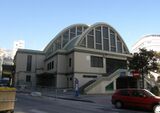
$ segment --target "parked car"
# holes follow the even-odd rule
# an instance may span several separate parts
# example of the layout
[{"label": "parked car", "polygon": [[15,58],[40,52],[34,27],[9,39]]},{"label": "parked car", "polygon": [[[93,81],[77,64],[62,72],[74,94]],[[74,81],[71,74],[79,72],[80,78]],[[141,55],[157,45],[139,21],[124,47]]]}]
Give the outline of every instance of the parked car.
[{"label": "parked car", "polygon": [[112,96],[112,101],[111,99],[113,106],[114,104],[116,108],[128,107],[139,108],[143,108],[149,110],[154,110],[156,106],[158,106],[160,102],[160,97],[156,96],[152,93],[149,91],[145,89],[120,89],[116,91]]}]

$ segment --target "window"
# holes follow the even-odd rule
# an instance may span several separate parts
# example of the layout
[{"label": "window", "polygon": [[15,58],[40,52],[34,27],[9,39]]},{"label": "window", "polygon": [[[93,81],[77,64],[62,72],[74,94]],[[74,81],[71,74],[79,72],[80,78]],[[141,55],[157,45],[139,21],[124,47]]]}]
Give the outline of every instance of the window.
[{"label": "window", "polygon": [[123,49],[124,53],[127,53],[127,50],[125,46],[123,44]]},{"label": "window", "polygon": [[27,58],[27,67],[26,71],[31,71],[32,61],[32,55],[28,55]]},{"label": "window", "polygon": [[92,35],[93,36],[94,35],[94,31],[92,29],[88,34],[88,35]]},{"label": "window", "polygon": [[122,43],[119,38],[118,36],[117,39],[117,51],[120,53],[122,53]]},{"label": "window", "polygon": [[102,50],[102,45],[100,44],[96,44],[96,49]]},{"label": "window", "polygon": [[55,68],[54,67],[54,61],[52,61],[51,64],[51,69]]},{"label": "window", "polygon": [[92,30],[88,33],[87,38],[87,47],[90,48],[94,48],[94,31]]},{"label": "window", "polygon": [[57,40],[55,42],[55,48],[56,50],[61,49],[61,37],[57,38]]},{"label": "window", "polygon": [[91,57],[91,67],[103,67],[103,58],[102,57],[92,56]]},{"label": "window", "polygon": [[30,75],[26,75],[26,82],[31,82],[31,76]]},{"label": "window", "polygon": [[121,90],[120,93],[122,96],[129,96],[129,94],[130,96],[129,91],[125,90]]},{"label": "window", "polygon": [[75,32],[76,34],[76,30],[77,29],[73,28],[71,29],[70,30],[70,39],[74,38],[76,36]]},{"label": "window", "polygon": [[102,50],[102,38],[101,31],[101,27],[96,27],[95,30],[95,37],[96,49]]},{"label": "window", "polygon": [[69,31],[66,31],[63,35],[63,48],[65,45],[69,40]]},{"label": "window", "polygon": [[52,61],[48,63],[47,66],[47,70],[50,70],[54,68],[54,61]]},{"label": "window", "polygon": [[96,43],[101,43],[102,42],[101,37],[101,31],[96,31]]},{"label": "window", "polygon": [[82,47],[86,47],[86,38],[86,37],[82,39],[84,40],[81,40],[80,45]]},{"label": "window", "polygon": [[70,57],[69,59],[69,67],[71,67],[72,63],[72,59]]},{"label": "window", "polygon": [[103,36],[104,38],[108,38],[108,28],[107,27],[103,27]]},{"label": "window", "polygon": [[116,51],[116,47],[115,34],[111,29],[110,32],[110,39],[111,47],[111,51],[115,52]]},{"label": "window", "polygon": [[88,48],[94,48],[94,36],[92,36],[88,35],[87,38],[87,42]]},{"label": "window", "polygon": [[103,40],[103,44],[104,48],[103,49],[107,51],[109,51],[109,40],[104,38]]},{"label": "window", "polygon": [[82,33],[82,27],[77,27],[77,35],[83,34]]}]

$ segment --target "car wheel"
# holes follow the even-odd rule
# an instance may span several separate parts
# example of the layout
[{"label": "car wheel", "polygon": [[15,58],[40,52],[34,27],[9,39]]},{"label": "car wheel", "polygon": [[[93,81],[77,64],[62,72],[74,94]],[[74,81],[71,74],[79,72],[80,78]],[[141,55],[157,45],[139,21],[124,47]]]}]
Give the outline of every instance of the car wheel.
[{"label": "car wheel", "polygon": [[155,105],[153,108],[154,113],[160,113],[160,105]]},{"label": "car wheel", "polygon": [[119,109],[123,107],[123,106],[122,102],[118,101],[115,103],[115,107]]}]

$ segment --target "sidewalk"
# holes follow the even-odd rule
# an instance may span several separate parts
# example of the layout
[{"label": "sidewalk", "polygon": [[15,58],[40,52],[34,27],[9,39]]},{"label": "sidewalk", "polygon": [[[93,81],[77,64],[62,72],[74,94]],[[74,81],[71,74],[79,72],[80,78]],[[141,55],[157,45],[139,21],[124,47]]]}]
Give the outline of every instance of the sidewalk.
[{"label": "sidewalk", "polygon": [[68,100],[80,101],[93,103],[102,104],[104,105],[105,104],[111,103],[111,94],[107,94],[103,95],[105,94],[101,95],[81,95],[81,94],[77,97],[75,96],[75,92],[70,92],[56,93],[58,94],[54,93],[50,93],[46,92],[48,93],[42,93],[42,96],[44,96],[56,98]]},{"label": "sidewalk", "polygon": [[[95,95],[81,95],[81,94],[77,97],[75,96],[75,92],[73,91],[66,91],[62,92],[61,90],[61,92],[57,91],[44,91],[39,93],[43,94],[41,95],[43,96],[55,98],[60,99],[70,100],[77,101],[87,102],[100,104],[104,105],[107,104],[111,104],[111,94],[107,94],[99,95],[101,94]],[[23,93],[32,94],[30,93],[34,91],[32,91],[16,91],[19,93]]]}]

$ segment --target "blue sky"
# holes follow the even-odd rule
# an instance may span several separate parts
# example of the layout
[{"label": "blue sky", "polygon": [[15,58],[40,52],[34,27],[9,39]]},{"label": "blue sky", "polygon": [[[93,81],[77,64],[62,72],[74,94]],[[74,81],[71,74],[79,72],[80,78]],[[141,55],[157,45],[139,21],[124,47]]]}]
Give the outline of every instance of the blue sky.
[{"label": "blue sky", "polygon": [[18,40],[25,40],[25,48],[28,49],[42,50],[54,37],[57,34],[66,27],[73,24],[79,23],[83,23],[91,25],[97,22],[105,22],[109,24],[117,30],[123,39],[126,43],[129,49],[131,49],[131,46],[137,41],[144,35],[151,34],[160,34],[160,0],[0,0],[0,48],[11,49],[13,48],[13,41]]}]

